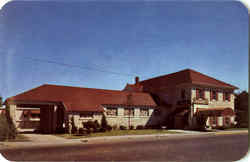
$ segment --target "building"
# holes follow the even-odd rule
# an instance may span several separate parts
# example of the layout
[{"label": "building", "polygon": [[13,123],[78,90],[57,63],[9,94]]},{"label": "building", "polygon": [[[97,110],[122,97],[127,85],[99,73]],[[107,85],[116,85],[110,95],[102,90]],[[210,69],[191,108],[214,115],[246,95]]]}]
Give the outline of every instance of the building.
[{"label": "building", "polygon": [[[135,127],[138,125],[151,125],[155,124],[153,112],[157,107],[156,104],[149,93],[108,90],[88,88],[72,87],[68,86],[50,85],[46,84],[9,98],[6,100],[5,104],[8,104],[10,108],[10,115],[13,119],[16,126],[21,128],[20,121],[17,120],[23,115],[30,113],[20,113],[19,110],[31,109],[32,108],[40,111],[40,128],[43,133],[54,133],[63,128],[63,126],[68,127],[69,122],[73,122],[75,127],[79,128],[83,127],[83,123],[89,120],[93,121],[97,120],[101,124],[102,114],[106,115],[107,123],[112,126],[116,125],[118,127],[122,125],[128,127],[133,125]],[[32,113],[35,110],[31,110]]]},{"label": "building", "polygon": [[141,89],[144,92],[150,93],[155,100],[157,104],[161,107],[161,112],[162,116],[161,124],[169,126],[167,127],[180,128],[185,128],[196,127],[197,124],[196,121],[197,116],[207,116],[206,126],[215,128],[222,127],[228,127],[234,124],[235,113],[234,112],[234,91],[237,87],[218,80],[190,69],[186,69],[178,72],[142,81],[138,81],[133,85],[127,85],[124,89],[131,90],[136,89],[137,91]]},{"label": "building", "polygon": [[169,128],[194,129],[201,124],[197,122],[202,116],[206,119],[205,123],[206,127],[218,128],[229,127],[233,125],[235,120],[234,103],[234,91],[237,87],[218,80],[190,69],[186,69],[178,72],[141,81],[136,76],[134,84],[127,84],[123,90],[108,90],[76,87],[53,85],[43,85],[25,92],[9,98],[4,102],[10,106],[10,116],[12,116],[16,125],[18,125],[18,110],[31,108],[40,110],[40,127],[42,132],[47,133],[53,133],[67,126],[72,121],[77,128],[83,127],[83,122],[90,120],[101,122],[102,115],[106,116],[109,125],[118,127],[122,125],[128,127],[141,125],[146,126],[163,125]]}]

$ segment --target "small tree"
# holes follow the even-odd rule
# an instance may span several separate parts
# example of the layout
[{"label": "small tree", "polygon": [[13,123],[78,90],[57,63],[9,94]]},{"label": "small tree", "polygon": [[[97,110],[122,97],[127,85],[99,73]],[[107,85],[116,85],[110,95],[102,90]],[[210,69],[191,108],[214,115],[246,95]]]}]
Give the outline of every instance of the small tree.
[{"label": "small tree", "polygon": [[107,128],[107,124],[108,126],[107,122],[106,117],[103,113],[101,123],[101,125],[102,128]]},{"label": "small tree", "polygon": [[3,103],[1,95],[0,98],[0,107],[2,107]]},{"label": "small tree", "polygon": [[16,127],[15,126],[9,114],[9,107],[7,104],[6,109],[6,115],[1,114],[0,117],[0,142],[1,140],[10,139],[14,139],[16,137],[17,133]]}]

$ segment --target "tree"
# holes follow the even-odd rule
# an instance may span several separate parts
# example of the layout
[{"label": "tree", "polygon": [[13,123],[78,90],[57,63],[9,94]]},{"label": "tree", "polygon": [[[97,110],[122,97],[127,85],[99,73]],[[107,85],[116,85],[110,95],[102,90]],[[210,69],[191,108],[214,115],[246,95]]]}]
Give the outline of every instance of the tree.
[{"label": "tree", "polygon": [[3,103],[1,95],[0,98],[0,107],[2,107]]},{"label": "tree", "polygon": [[106,117],[103,113],[101,121],[101,127],[105,129],[105,127],[106,129],[108,124],[107,123]]}]

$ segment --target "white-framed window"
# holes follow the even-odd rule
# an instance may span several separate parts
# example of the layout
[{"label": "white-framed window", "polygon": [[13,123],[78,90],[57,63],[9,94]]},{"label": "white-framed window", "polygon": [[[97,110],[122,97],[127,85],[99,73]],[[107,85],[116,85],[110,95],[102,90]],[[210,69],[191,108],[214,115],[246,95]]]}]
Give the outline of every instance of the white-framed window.
[{"label": "white-framed window", "polygon": [[149,116],[149,109],[143,108],[141,108],[140,111],[140,116]]},{"label": "white-framed window", "polygon": [[211,99],[214,100],[218,100],[218,96],[217,98],[218,95],[216,91],[214,90],[213,90],[209,93],[211,93]]},{"label": "white-framed window", "polygon": [[134,108],[125,108],[124,111],[124,116],[134,116]]},{"label": "white-framed window", "polygon": [[230,93],[229,92],[225,92],[224,94],[225,96],[225,100],[230,101]]},{"label": "white-framed window", "polygon": [[117,116],[117,108],[112,108],[108,107],[107,109],[106,107],[106,114],[109,116]]}]

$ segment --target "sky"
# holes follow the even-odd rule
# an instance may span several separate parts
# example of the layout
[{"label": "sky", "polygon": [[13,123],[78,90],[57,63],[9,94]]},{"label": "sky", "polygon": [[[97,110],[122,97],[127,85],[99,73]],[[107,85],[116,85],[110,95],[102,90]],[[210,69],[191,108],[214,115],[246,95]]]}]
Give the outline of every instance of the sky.
[{"label": "sky", "polygon": [[107,1],[103,2],[97,1],[70,1],[60,0],[56,1],[14,1],[5,5],[0,12],[0,72],[1,76],[0,83],[0,94],[4,99],[43,84],[53,84],[93,88],[122,90],[127,83],[134,84],[134,77],[139,76],[143,80],[189,68],[236,86],[241,90],[248,90],[248,15],[247,10],[240,2],[232,1],[215,1],[211,2],[189,1],[178,2],[174,1],[143,1],[117,2]]}]

